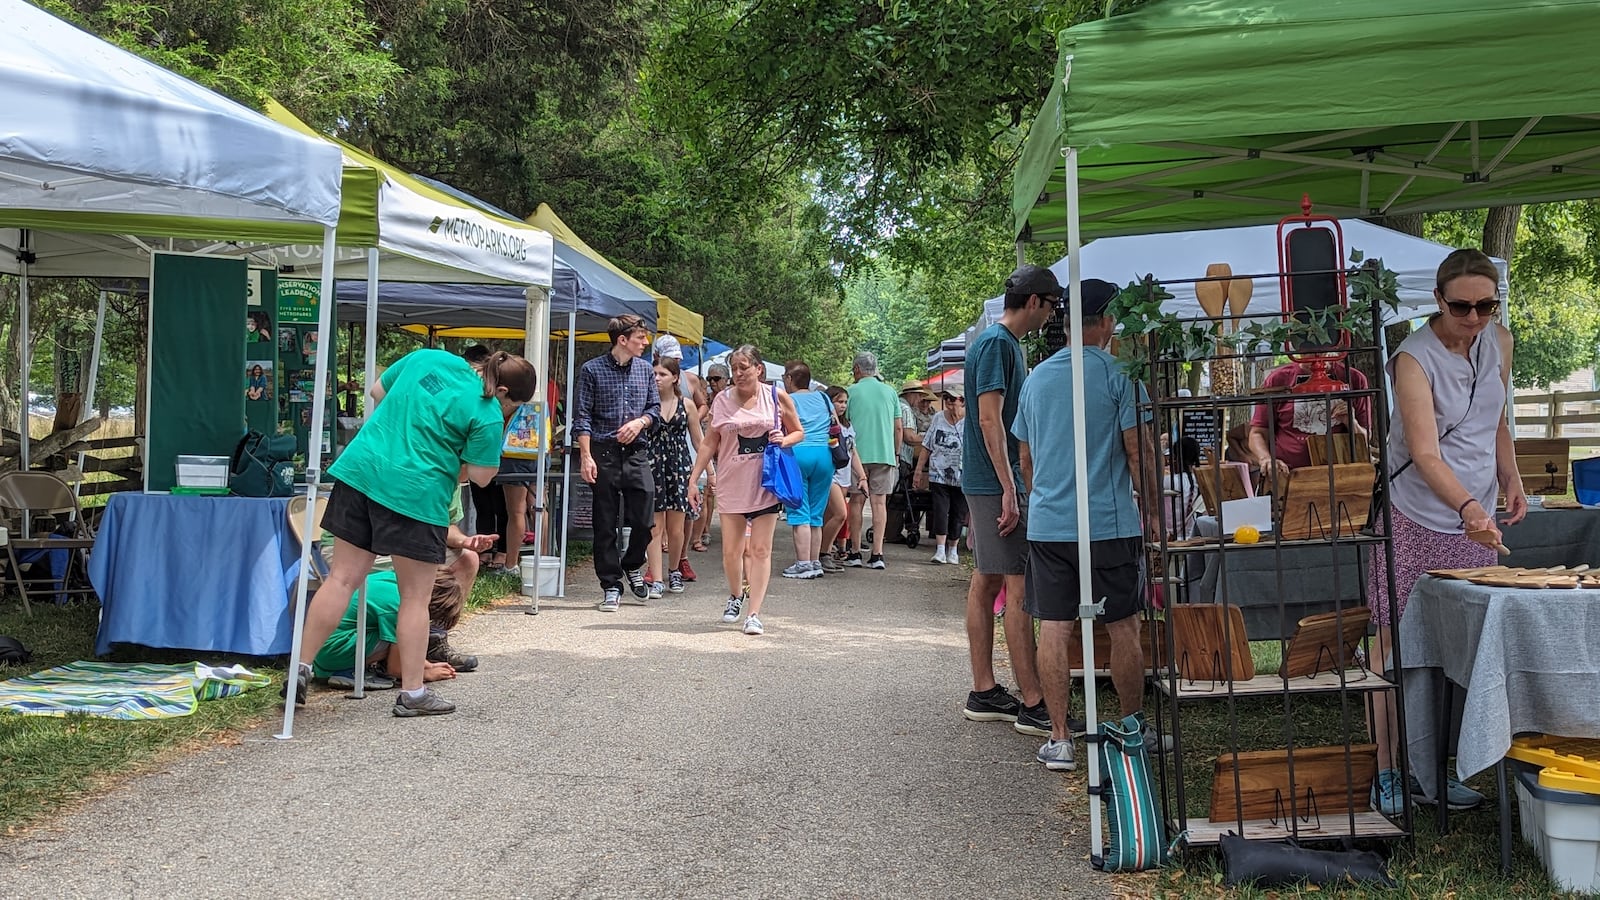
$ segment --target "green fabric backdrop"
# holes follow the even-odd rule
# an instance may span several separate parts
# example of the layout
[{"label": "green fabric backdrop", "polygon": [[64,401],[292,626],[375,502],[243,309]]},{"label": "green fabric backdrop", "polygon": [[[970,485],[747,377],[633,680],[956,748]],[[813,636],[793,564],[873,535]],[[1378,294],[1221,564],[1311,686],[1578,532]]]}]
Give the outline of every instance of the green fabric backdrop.
[{"label": "green fabric backdrop", "polygon": [[149,340],[150,377],[145,460],[146,490],[169,491],[175,483],[175,457],[180,454],[230,456],[242,434],[245,422],[244,380],[247,265],[245,260],[156,253],[152,264]]}]

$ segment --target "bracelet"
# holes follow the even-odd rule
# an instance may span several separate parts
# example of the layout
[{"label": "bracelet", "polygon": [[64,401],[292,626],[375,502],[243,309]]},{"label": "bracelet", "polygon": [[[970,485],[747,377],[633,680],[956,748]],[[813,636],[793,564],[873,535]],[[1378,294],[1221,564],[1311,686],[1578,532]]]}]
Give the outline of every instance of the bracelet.
[{"label": "bracelet", "polygon": [[1476,498],[1470,497],[1468,499],[1458,506],[1456,511],[1459,517],[1463,518],[1464,521],[1463,511],[1467,505],[1476,502]]}]

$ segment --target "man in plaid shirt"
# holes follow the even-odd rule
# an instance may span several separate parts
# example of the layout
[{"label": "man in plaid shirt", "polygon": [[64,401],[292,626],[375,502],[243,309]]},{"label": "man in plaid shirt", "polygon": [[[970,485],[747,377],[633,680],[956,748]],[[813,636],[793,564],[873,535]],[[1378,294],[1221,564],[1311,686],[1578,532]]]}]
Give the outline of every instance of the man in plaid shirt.
[{"label": "man in plaid shirt", "polygon": [[[593,487],[594,566],[604,592],[598,609],[612,613],[618,609],[624,578],[636,598],[647,599],[648,589],[641,570],[651,539],[654,514],[654,489],[647,435],[660,421],[660,402],[652,365],[640,357],[649,343],[649,333],[638,316],[626,315],[611,319],[607,329],[613,343],[608,353],[584,363],[578,374],[572,432],[579,450],[581,478]],[[619,526],[631,529],[626,550],[619,553]]]}]

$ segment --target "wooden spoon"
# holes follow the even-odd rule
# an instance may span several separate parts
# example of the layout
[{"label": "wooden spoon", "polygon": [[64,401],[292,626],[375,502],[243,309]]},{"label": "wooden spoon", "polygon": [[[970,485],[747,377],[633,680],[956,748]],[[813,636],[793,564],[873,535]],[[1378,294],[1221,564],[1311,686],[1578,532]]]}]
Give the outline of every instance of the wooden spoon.
[{"label": "wooden spoon", "polygon": [[1238,329],[1240,325],[1239,317],[1246,311],[1251,298],[1254,283],[1249,279],[1231,279],[1227,284],[1227,295],[1229,312],[1233,318],[1230,323],[1230,327],[1234,330]]},{"label": "wooden spoon", "polygon": [[[1225,307],[1227,298],[1227,281],[1204,281],[1195,284],[1196,297],[1208,317],[1215,319],[1221,316]],[[1224,263],[1215,263],[1207,267],[1206,278],[1227,278],[1231,273],[1231,267]]]}]

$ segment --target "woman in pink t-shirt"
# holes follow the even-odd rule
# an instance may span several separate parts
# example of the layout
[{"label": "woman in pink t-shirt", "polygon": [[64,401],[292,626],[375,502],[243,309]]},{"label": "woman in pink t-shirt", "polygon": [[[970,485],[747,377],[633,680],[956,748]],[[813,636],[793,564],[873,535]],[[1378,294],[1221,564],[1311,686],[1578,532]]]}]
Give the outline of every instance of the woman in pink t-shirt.
[{"label": "woman in pink t-shirt", "polygon": [[[771,547],[777,515],[783,508],[777,497],[762,486],[762,458],[769,441],[791,448],[805,437],[791,397],[761,380],[765,367],[756,347],[746,344],[729,354],[732,384],[712,401],[711,425],[700,446],[693,471],[689,477],[688,496],[691,506],[699,507],[698,478],[714,460],[717,474],[717,506],[722,534],[723,565],[730,592],[722,621],[736,623],[742,610],[746,613],[745,634],[762,635],[763,627],[758,615],[771,577]],[[748,582],[748,610],[740,586]]]},{"label": "woman in pink t-shirt", "polygon": [[[1371,426],[1371,397],[1363,396],[1348,402],[1341,400],[1328,401],[1323,394],[1307,394],[1303,400],[1274,402],[1255,406],[1250,421],[1249,445],[1254,462],[1262,472],[1305,467],[1311,464],[1306,436],[1353,432],[1365,438]],[[1285,393],[1310,376],[1309,365],[1293,362],[1273,370],[1264,380],[1261,387],[1262,392]],[[1368,382],[1364,374],[1341,363],[1329,366],[1329,376],[1358,390],[1368,389]],[[1269,406],[1275,421],[1269,437]],[[1350,414],[1352,406],[1355,414],[1353,423]]]}]

